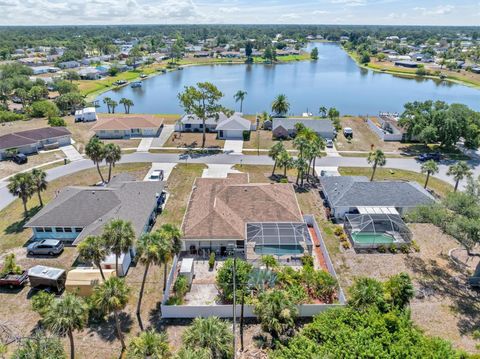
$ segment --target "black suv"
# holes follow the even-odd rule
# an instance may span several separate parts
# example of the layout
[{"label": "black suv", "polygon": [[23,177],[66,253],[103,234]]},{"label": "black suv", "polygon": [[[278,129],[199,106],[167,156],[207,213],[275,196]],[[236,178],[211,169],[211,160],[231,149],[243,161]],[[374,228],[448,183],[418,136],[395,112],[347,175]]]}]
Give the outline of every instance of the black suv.
[{"label": "black suv", "polygon": [[16,163],[17,164],[23,164],[27,163],[28,159],[26,155],[20,153],[13,156],[12,161]]}]

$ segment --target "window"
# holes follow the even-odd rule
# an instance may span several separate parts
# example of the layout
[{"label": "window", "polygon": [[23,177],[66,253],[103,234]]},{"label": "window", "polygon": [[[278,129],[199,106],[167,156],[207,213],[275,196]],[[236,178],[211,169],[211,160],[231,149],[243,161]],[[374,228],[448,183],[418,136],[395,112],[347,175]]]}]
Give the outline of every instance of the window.
[{"label": "window", "polygon": [[56,226],[55,231],[60,233],[64,232],[64,229],[61,227],[57,227]]},{"label": "window", "polygon": [[64,227],[64,232],[69,233],[73,232],[72,231],[72,228],[68,227],[66,227],[65,229]]},{"label": "window", "polygon": [[45,227],[44,230],[44,232],[52,232],[52,228],[50,227]]},{"label": "window", "polygon": [[203,128],[203,124],[200,124],[199,127],[200,128],[202,129]]},{"label": "window", "polygon": [[185,128],[191,128],[191,124],[185,124]]},{"label": "window", "polygon": [[44,228],[40,227],[38,227],[37,229],[36,227],[36,232],[43,233],[44,232]]},{"label": "window", "polygon": [[75,227],[75,232],[78,233],[82,232],[82,228],[77,227],[76,229]]}]

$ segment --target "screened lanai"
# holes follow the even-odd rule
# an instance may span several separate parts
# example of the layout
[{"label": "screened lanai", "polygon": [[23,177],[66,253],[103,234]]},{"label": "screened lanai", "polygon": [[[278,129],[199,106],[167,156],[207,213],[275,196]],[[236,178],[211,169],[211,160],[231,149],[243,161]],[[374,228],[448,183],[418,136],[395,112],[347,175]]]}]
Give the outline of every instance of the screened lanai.
[{"label": "screened lanai", "polygon": [[344,228],[351,240],[354,248],[376,248],[382,245],[387,246],[395,244],[397,245],[411,242],[412,236],[411,232],[398,213],[390,208],[386,209],[375,209],[371,210],[362,208],[359,208],[359,214],[346,214]]}]

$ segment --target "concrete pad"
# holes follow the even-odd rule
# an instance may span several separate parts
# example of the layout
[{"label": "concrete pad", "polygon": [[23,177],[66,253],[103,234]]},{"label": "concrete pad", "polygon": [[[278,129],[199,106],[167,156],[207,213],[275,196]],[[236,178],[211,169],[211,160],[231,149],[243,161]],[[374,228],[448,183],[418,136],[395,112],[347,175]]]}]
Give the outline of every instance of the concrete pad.
[{"label": "concrete pad", "polygon": [[151,144],[151,147],[163,147],[165,143],[172,134],[174,131],[174,125],[164,125],[161,132],[159,136],[154,138]]},{"label": "concrete pad", "polygon": [[176,165],[176,163],[152,163],[152,165],[150,169],[146,175],[144,179],[144,181],[152,181],[150,178],[152,171],[160,169],[164,171],[164,181],[167,181],[173,169]]},{"label": "concrete pad", "polygon": [[83,157],[72,144],[68,146],[64,146],[60,147],[60,148],[70,162],[81,160],[83,159]]},{"label": "concrete pad", "polygon": [[142,138],[140,143],[138,146],[136,151],[139,152],[148,152],[151,146],[153,139],[154,138]]},{"label": "concrete pad", "polygon": [[203,178],[226,178],[228,173],[240,173],[240,171],[232,169],[233,165],[229,164],[208,164],[208,168],[203,170],[202,177]]},{"label": "concrete pad", "polygon": [[320,177],[323,170],[324,176],[340,176],[340,174],[338,171],[338,167],[336,166],[315,166],[315,169],[316,175]]},{"label": "concrete pad", "polygon": [[236,140],[226,140],[224,144],[224,147],[223,152],[231,154],[242,154],[243,146],[243,142],[245,141],[238,139],[234,139]]},{"label": "concrete pad", "polygon": [[326,147],[325,148],[326,153],[328,157],[341,157],[336,148],[334,143],[334,146],[330,148]]}]

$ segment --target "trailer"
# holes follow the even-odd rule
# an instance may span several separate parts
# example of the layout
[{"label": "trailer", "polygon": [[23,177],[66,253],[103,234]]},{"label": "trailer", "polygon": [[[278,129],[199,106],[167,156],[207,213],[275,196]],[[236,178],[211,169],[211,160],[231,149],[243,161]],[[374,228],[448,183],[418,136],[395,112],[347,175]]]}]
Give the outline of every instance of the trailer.
[{"label": "trailer", "polygon": [[66,278],[66,274],[65,270],[58,268],[42,266],[43,265],[38,265],[29,269],[28,273],[28,277],[30,282],[31,287],[38,289],[47,288],[52,290],[56,292],[61,292],[65,287]]}]

